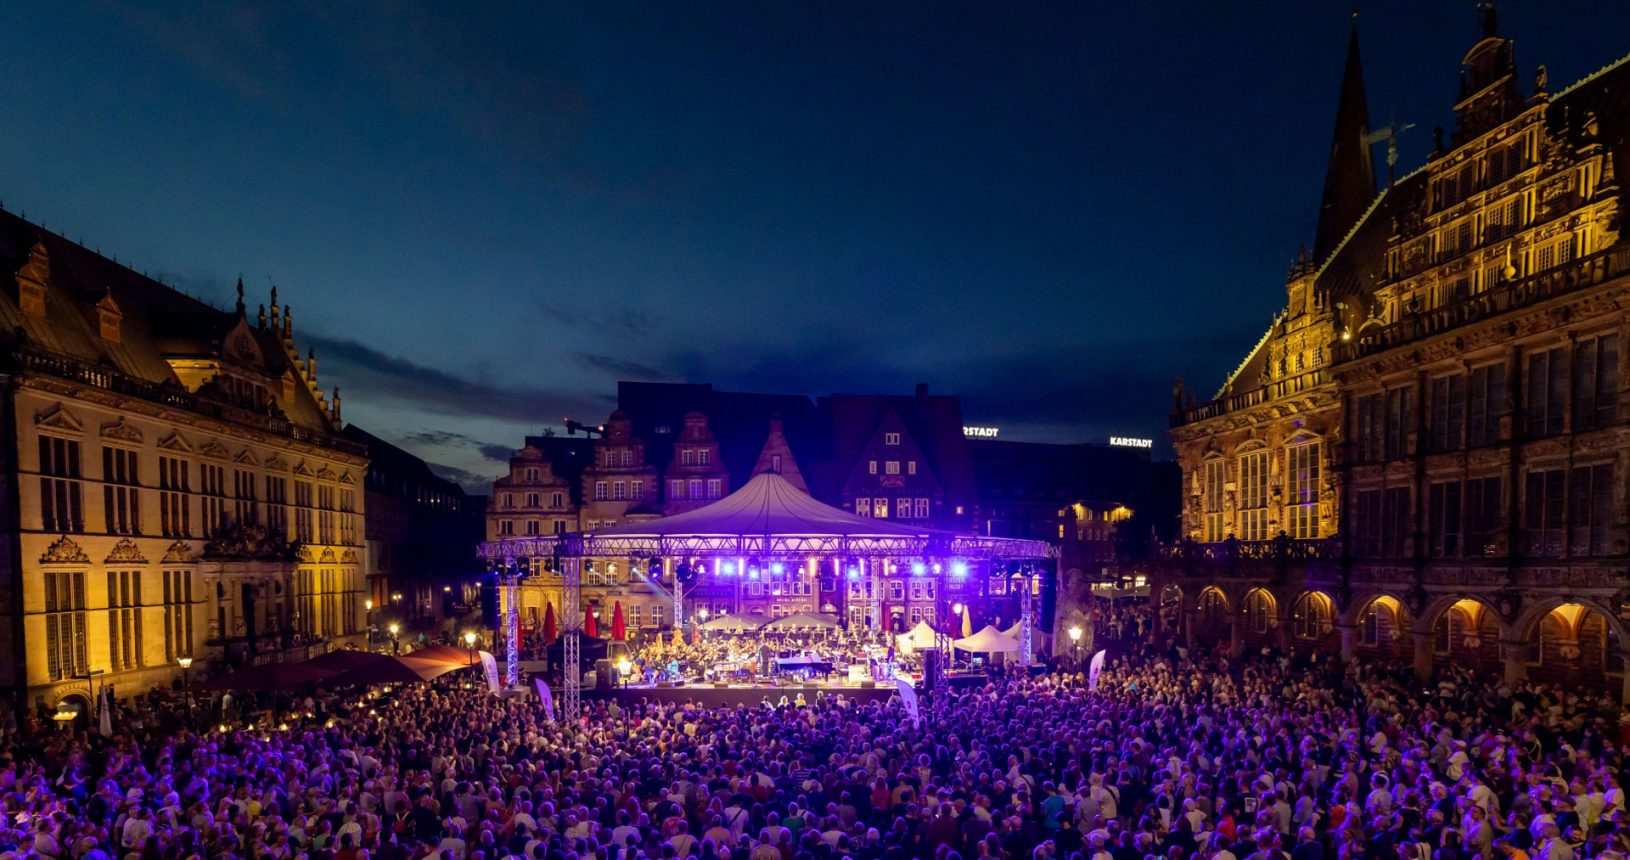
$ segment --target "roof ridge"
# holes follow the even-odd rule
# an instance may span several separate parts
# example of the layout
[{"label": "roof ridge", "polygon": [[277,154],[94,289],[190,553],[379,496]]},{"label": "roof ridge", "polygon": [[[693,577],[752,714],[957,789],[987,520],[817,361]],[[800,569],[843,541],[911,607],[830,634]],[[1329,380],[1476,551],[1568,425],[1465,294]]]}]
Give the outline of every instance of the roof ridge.
[{"label": "roof ridge", "polygon": [[1553,100],[1564,96],[1600,77],[1620,66],[1630,62],[1630,54],[1626,54],[1618,59],[1609,63],[1579,79],[1551,96]]},{"label": "roof ridge", "polygon": [[1229,374],[1215,396],[1213,400],[1221,399],[1227,391],[1229,387],[1239,375],[1263,347],[1270,338],[1274,329],[1278,324],[1282,316],[1280,312],[1276,312],[1273,320],[1268,328],[1236,369]]}]

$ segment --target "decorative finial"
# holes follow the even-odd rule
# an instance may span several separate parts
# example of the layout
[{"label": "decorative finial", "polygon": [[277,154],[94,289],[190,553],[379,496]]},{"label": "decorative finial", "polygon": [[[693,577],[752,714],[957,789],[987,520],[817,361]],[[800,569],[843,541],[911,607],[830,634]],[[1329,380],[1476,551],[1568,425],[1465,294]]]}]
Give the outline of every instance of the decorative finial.
[{"label": "decorative finial", "polygon": [[257,323],[259,329],[264,330],[267,324],[266,307],[263,303],[258,306]]},{"label": "decorative finial", "polygon": [[246,313],[246,307],[244,299],[244,286],[241,276],[237,279],[236,288],[236,310],[242,316]]}]

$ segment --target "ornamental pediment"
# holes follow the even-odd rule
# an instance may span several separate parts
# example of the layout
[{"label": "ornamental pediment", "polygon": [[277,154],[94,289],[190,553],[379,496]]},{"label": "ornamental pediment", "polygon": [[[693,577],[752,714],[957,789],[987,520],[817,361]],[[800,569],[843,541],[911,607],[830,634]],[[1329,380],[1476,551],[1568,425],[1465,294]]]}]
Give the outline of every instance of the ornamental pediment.
[{"label": "ornamental pediment", "polygon": [[359,558],[357,552],[353,549],[347,549],[342,552],[340,559],[341,563],[350,564],[354,564],[358,562]]},{"label": "ornamental pediment", "polygon": [[187,564],[195,561],[191,548],[185,541],[177,540],[168,547],[162,561],[166,564]]},{"label": "ornamental pediment", "polygon": [[214,459],[227,460],[231,458],[230,451],[218,441],[212,439],[208,440],[198,447],[197,451],[200,455]]},{"label": "ornamental pediment", "polygon": [[235,462],[248,465],[258,466],[259,464],[253,452],[246,448],[239,451],[233,458]]},{"label": "ornamental pediment", "polygon": [[320,480],[325,480],[330,481],[335,480],[337,476],[335,472],[325,465],[319,468],[315,475]]},{"label": "ornamental pediment", "polygon": [[317,563],[337,563],[338,559],[332,548],[325,548],[322,552]]},{"label": "ornamental pediment", "polygon": [[83,422],[66,409],[62,404],[58,403],[36,414],[35,419],[36,427],[42,429],[49,429],[72,433],[79,433],[83,431]]},{"label": "ornamental pediment", "polygon": [[185,453],[193,453],[193,448],[181,434],[177,431],[173,431],[169,434],[161,438],[157,444],[162,449],[175,451]]},{"label": "ornamental pediment", "polygon": [[288,471],[288,464],[277,454],[273,454],[264,464],[265,468],[280,471]]},{"label": "ornamental pediment", "polygon": [[305,462],[306,461],[302,461],[293,468],[293,473],[298,476],[309,477],[313,474]]},{"label": "ornamental pediment", "polygon": [[137,444],[144,442],[144,437],[140,429],[128,423],[125,418],[121,417],[114,421],[101,424],[100,429],[100,434],[102,438]]},{"label": "ornamental pediment", "polygon": [[132,540],[128,538],[123,538],[115,544],[103,563],[110,564],[144,564],[149,561],[142,553],[139,546]]},{"label": "ornamental pediment", "polygon": [[338,482],[343,485],[355,485],[355,480],[351,473],[348,472],[340,475]]},{"label": "ornamental pediment", "polygon": [[40,558],[40,564],[90,564],[90,559],[82,547],[70,538],[64,535],[52,544]]}]

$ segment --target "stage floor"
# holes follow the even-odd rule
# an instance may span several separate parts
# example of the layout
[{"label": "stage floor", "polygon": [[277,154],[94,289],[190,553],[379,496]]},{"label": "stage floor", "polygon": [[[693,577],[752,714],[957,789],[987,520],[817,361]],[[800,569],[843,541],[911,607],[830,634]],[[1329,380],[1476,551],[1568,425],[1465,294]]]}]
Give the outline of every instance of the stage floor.
[{"label": "stage floor", "polygon": [[688,685],[671,687],[641,686],[615,688],[610,690],[584,690],[584,698],[610,698],[620,702],[652,702],[673,703],[694,702],[706,707],[759,706],[766,699],[777,705],[783,697],[793,703],[801,693],[807,701],[813,701],[817,695],[823,693],[828,696],[842,695],[849,700],[861,702],[885,701],[898,691],[893,684],[880,684],[874,688],[834,685],[803,686],[799,685],[771,686],[746,685],[723,687],[708,685]]}]

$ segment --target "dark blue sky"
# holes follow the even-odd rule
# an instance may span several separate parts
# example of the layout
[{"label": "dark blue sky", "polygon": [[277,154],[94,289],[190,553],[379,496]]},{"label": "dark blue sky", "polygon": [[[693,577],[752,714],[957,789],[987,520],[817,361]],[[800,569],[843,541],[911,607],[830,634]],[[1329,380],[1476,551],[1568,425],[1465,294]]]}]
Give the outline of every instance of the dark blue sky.
[{"label": "dark blue sky", "polygon": [[[454,470],[490,476],[523,433],[572,417],[603,419],[620,377],[709,381],[723,388],[801,392],[907,391],[915,381],[962,394],[969,423],[1000,425],[1009,438],[1088,440],[1115,433],[1161,437],[1175,375],[1209,392],[1255,341],[1282,302],[1283,274],[1299,243],[1310,243],[1350,17],[1348,2],[996,4],[833,2],[498,4],[8,4],[0,13],[8,109],[0,147],[0,201],[221,306],[241,273],[256,303],[273,281],[294,310],[297,339],[317,347],[320,378],[343,388],[347,418]],[[1459,59],[1476,36],[1471,0],[1361,2],[1360,28],[1372,121],[1409,120],[1400,173],[1421,163],[1435,123],[1449,124]],[[1526,79],[1544,61],[1554,90],[1630,51],[1630,3],[1523,0],[1500,8]]]}]

